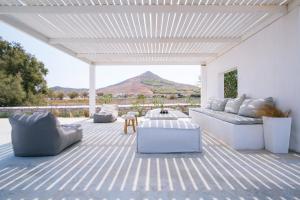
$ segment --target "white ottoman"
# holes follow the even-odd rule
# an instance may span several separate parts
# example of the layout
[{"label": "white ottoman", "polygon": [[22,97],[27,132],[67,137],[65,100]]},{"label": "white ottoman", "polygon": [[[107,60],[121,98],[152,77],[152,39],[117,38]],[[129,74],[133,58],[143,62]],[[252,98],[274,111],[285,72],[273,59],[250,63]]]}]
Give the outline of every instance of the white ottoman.
[{"label": "white ottoman", "polygon": [[201,134],[199,125],[198,125],[186,120],[146,120],[138,126],[137,131],[137,153],[174,153],[197,152],[202,152],[202,145]]}]

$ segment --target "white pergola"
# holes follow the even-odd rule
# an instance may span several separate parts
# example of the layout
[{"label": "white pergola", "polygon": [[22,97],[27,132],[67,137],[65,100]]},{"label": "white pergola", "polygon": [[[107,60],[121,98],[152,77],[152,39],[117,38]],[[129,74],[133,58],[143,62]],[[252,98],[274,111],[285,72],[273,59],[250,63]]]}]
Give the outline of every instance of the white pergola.
[{"label": "white pergola", "polygon": [[[4,22],[25,32],[32,36],[85,62],[90,64],[90,114],[95,113],[95,65],[203,65],[215,59],[287,13],[289,4],[294,2],[287,0],[0,0],[0,19]],[[204,88],[206,77],[202,77]]]}]

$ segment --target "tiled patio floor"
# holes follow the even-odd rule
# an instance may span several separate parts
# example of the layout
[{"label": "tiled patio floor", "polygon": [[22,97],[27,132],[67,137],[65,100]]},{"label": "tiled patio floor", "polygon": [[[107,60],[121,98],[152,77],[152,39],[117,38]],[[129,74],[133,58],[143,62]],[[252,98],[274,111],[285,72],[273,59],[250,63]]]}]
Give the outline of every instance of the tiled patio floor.
[{"label": "tiled patio floor", "polygon": [[118,122],[110,124],[94,124],[90,121],[82,122],[84,129],[84,138],[82,142],[70,148],[60,155],[55,157],[29,158],[18,158],[13,156],[10,144],[0,145],[0,200],[11,199],[33,199],[37,200],[76,199],[82,200],[89,199],[115,199],[132,199],[136,200],[149,199],[179,200],[184,199],[236,200],[251,199],[279,199],[283,200],[300,199],[300,154],[277,155],[262,151],[238,152],[222,144],[207,134],[203,136],[204,152],[200,154],[172,154],[160,155],[136,154],[135,134],[123,135],[122,130],[122,123]]}]

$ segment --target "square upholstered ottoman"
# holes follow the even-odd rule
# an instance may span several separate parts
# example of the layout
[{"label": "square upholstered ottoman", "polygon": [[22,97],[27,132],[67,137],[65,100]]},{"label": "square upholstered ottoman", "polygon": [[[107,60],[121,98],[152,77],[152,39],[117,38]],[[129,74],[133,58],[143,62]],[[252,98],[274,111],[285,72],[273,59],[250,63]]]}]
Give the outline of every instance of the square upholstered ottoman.
[{"label": "square upholstered ottoman", "polygon": [[138,126],[137,131],[137,153],[175,153],[198,152],[202,152],[202,146],[200,126],[187,120],[146,120]]}]

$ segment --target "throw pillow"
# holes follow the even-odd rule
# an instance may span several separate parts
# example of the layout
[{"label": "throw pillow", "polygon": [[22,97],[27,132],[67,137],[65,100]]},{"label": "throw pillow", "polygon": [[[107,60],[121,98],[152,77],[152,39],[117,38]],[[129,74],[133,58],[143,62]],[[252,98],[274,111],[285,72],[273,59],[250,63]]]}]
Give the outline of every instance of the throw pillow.
[{"label": "throw pillow", "polygon": [[228,100],[229,99],[215,99],[212,101],[211,108],[212,110],[217,111],[224,111],[226,104]]},{"label": "throw pillow", "polygon": [[225,112],[237,114],[239,111],[240,107],[245,99],[246,97],[246,95],[243,95],[239,97],[234,99],[229,99],[226,104],[225,108]]},{"label": "throw pillow", "polygon": [[243,101],[242,105],[241,105],[239,110],[238,115],[255,118],[257,118],[262,117],[258,115],[257,112],[260,108],[266,106],[264,105],[269,105],[273,106],[274,104],[273,98],[271,97],[267,97],[269,98],[261,99],[247,99]]}]

